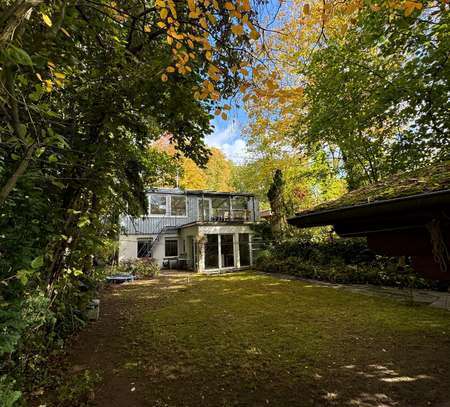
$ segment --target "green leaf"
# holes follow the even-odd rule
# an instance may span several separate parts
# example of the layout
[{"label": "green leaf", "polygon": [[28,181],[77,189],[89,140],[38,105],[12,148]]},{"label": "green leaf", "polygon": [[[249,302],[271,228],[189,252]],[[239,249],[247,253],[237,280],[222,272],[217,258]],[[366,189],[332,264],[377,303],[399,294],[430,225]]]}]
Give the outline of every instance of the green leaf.
[{"label": "green leaf", "polygon": [[78,225],[79,228],[83,228],[85,226],[89,225],[91,223],[89,218],[85,217],[82,217],[84,218],[81,218],[77,225]]},{"label": "green leaf", "polygon": [[11,44],[7,50],[7,54],[10,60],[20,65],[34,66],[30,56],[29,55],[26,51]]},{"label": "green leaf", "polygon": [[48,160],[50,163],[57,162],[58,160],[58,156],[55,154],[51,154],[48,159]]},{"label": "green leaf", "polygon": [[42,255],[37,257],[31,262],[31,267],[36,270],[42,267],[44,263],[44,258]]},{"label": "green leaf", "polygon": [[18,126],[18,136],[21,138],[25,138],[25,137],[27,133],[27,126],[25,124],[21,123]]},{"label": "green leaf", "polygon": [[64,189],[65,187],[65,186],[62,182],[56,181],[52,180],[54,181],[51,181],[52,184],[57,187],[61,189]]},{"label": "green leaf", "polygon": [[36,157],[40,157],[44,152],[45,151],[45,147],[41,147],[37,149],[35,153]]}]

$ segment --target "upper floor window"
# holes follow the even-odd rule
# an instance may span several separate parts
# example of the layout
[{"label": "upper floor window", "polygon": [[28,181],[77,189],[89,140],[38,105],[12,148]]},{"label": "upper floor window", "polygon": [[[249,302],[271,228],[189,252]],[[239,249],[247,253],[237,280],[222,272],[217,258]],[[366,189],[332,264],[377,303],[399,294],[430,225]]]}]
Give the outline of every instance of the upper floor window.
[{"label": "upper floor window", "polygon": [[150,209],[149,211],[150,215],[163,216],[187,216],[187,203],[186,196],[167,195],[155,194],[151,194],[149,198],[150,205]]},{"label": "upper floor window", "polygon": [[151,195],[150,198],[150,214],[153,215],[167,215],[167,198],[166,196],[158,195]]},{"label": "upper floor window", "polygon": [[184,196],[171,196],[171,215],[174,216],[186,216],[187,211],[186,204],[186,197]]},{"label": "upper floor window", "polygon": [[233,197],[232,200],[232,209],[235,210],[246,210],[247,208],[247,199],[244,197]]}]

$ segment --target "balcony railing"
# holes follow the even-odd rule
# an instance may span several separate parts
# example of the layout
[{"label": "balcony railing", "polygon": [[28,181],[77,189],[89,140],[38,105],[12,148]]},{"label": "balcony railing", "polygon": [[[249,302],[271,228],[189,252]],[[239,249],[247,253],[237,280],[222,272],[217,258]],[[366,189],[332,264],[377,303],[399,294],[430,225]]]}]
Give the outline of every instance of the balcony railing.
[{"label": "balcony railing", "polygon": [[214,222],[233,222],[244,221],[244,222],[252,220],[251,211],[246,209],[238,210],[237,209],[230,211],[228,210],[214,209],[212,214],[200,214],[198,218],[199,221]]}]

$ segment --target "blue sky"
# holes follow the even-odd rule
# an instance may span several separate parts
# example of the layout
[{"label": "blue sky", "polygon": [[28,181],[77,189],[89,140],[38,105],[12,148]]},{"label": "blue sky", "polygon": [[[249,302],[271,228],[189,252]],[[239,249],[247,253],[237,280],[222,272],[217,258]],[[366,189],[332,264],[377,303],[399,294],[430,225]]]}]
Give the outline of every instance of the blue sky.
[{"label": "blue sky", "polygon": [[[242,136],[242,131],[248,122],[247,114],[243,108],[236,105],[241,101],[239,96],[234,100],[223,101],[233,107],[228,116],[228,120],[224,121],[219,117],[215,117],[212,122],[215,130],[210,136],[206,137],[206,144],[210,146],[220,148],[228,158],[236,163],[242,163],[249,158],[245,140]],[[279,10],[280,4],[280,0],[268,0],[267,3],[260,5],[258,9],[260,24],[273,29],[277,20],[273,18]],[[268,20],[271,23],[267,24]]]},{"label": "blue sky", "polygon": [[212,147],[216,147],[222,150],[226,157],[236,163],[243,163],[248,158],[248,154],[245,140],[242,135],[242,131],[248,120],[246,113],[243,109],[236,106],[233,106],[228,116],[228,120],[224,121],[218,115],[213,119],[212,124],[214,127],[214,132],[206,138],[206,144]]}]

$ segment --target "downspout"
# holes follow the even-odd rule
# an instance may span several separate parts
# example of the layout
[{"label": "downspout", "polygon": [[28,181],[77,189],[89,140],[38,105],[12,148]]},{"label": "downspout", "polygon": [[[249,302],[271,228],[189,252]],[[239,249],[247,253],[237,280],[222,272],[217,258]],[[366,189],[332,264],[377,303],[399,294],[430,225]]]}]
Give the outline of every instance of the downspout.
[{"label": "downspout", "polygon": [[202,215],[201,213],[202,218],[202,222],[204,222],[205,218],[204,220],[204,212],[205,214],[204,205],[205,201],[204,200],[204,194],[202,191],[202,206],[201,204],[202,210]]},{"label": "downspout", "polygon": [[255,198],[256,197],[252,196],[252,201],[253,217],[253,221],[256,222],[256,213],[255,202]]}]

